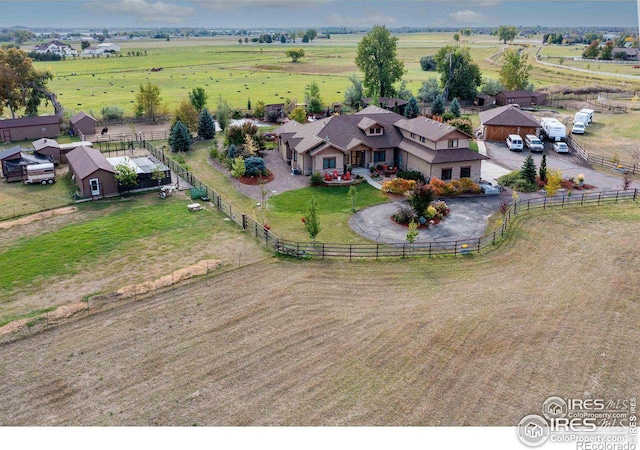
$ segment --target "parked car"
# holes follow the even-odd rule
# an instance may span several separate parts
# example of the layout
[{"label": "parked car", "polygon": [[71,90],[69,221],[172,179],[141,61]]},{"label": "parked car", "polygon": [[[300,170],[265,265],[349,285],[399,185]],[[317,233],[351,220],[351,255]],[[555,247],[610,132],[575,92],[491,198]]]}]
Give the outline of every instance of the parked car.
[{"label": "parked car", "polygon": [[577,122],[573,124],[572,130],[572,134],[584,134],[586,128],[584,123],[580,122]]},{"label": "parked car", "polygon": [[530,149],[531,152],[544,151],[544,145],[538,137],[534,135],[526,135],[525,138],[525,142],[526,146]]},{"label": "parked car", "polygon": [[515,151],[522,151],[523,149],[523,143],[522,139],[519,135],[511,134],[512,135],[508,135],[506,139],[506,143],[510,150]]},{"label": "parked car", "polygon": [[562,142],[557,142],[553,144],[553,150],[557,152],[558,153],[569,153],[569,149],[566,143]]},{"label": "parked car", "polygon": [[492,185],[492,183],[485,181],[481,181],[480,183],[479,181],[479,186],[484,194],[486,195],[490,195],[499,194],[501,189],[497,186]]}]

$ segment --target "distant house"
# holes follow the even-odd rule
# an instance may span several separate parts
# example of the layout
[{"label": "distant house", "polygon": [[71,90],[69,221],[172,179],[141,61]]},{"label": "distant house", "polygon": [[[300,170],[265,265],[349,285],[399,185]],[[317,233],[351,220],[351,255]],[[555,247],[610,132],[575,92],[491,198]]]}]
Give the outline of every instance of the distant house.
[{"label": "distant house", "polygon": [[77,135],[81,133],[85,135],[91,135],[95,134],[95,129],[97,122],[97,120],[91,116],[83,112],[79,112],[73,116],[70,120],[70,126],[72,131]]},{"label": "distant house", "polygon": [[480,112],[480,125],[484,139],[500,141],[505,140],[508,135],[513,134],[518,134],[524,139],[525,135],[529,134],[538,136],[541,126],[534,116],[528,112],[521,110],[517,105],[508,105]]},{"label": "distant house", "polygon": [[46,137],[53,138],[59,136],[60,132],[60,126],[61,120],[59,116],[47,116],[29,117],[14,119],[0,119],[0,140],[3,142],[13,142],[25,140],[32,140]]},{"label": "distant house", "polygon": [[115,171],[113,167],[107,160],[101,152],[90,147],[80,146],[67,154],[67,160],[72,179],[76,185],[81,195],[86,198],[102,198],[119,194],[118,184],[114,177]]},{"label": "distant house", "polygon": [[513,91],[500,91],[495,97],[496,105],[501,106],[515,104],[524,107],[536,106],[542,105],[546,102],[547,95],[540,92],[532,92],[525,90],[517,90]]},{"label": "distant house", "polygon": [[482,160],[487,158],[469,149],[470,136],[454,127],[423,117],[407,119],[398,114],[376,106],[370,106],[355,114],[331,116],[305,125],[292,121],[275,130],[278,140],[278,147],[282,157],[290,163],[293,169],[305,174],[336,171],[342,173],[350,167],[362,167],[383,166],[420,171],[426,178],[437,177],[447,180],[463,178],[470,178],[475,181],[479,181]]},{"label": "distant house", "polygon": [[38,45],[34,49],[34,53],[45,54],[53,54],[61,56],[78,56],[78,51],[69,45],[62,42],[58,40],[52,40],[50,42]]},{"label": "distant house", "polygon": [[620,48],[615,48],[611,51],[614,58],[618,55],[623,55],[624,60],[636,61],[640,61],[640,49],[636,48],[629,48],[624,47]]},{"label": "distant house", "polygon": [[120,52],[121,50],[120,46],[116,44],[105,42],[97,45],[97,48],[102,50],[103,53],[113,53]]},{"label": "distant house", "polygon": [[[379,97],[378,100],[378,106],[389,111],[395,112],[401,115],[404,115],[405,109],[408,101],[399,98]],[[362,99],[363,105],[365,107],[369,106],[371,102],[371,98],[366,97]]]}]

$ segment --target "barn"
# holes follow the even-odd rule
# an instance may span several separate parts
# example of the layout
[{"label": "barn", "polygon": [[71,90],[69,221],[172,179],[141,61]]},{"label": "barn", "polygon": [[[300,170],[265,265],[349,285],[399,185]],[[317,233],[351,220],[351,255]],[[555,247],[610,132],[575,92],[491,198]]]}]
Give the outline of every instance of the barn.
[{"label": "barn", "polygon": [[49,116],[27,117],[15,119],[0,119],[0,140],[3,142],[13,142],[25,140],[33,140],[45,137],[54,138],[60,135],[60,127],[61,119],[57,116]]},{"label": "barn", "polygon": [[511,91],[502,91],[495,95],[495,101],[498,106],[502,106],[512,104],[518,105],[522,107],[527,107],[544,105],[547,98],[546,94],[539,92],[533,92],[526,90],[515,90]]},{"label": "barn", "polygon": [[118,184],[114,177],[115,171],[113,167],[107,160],[101,152],[93,148],[85,146],[80,146],[71,151],[67,155],[67,160],[72,179],[78,188],[80,195],[86,198],[100,198],[119,194]]},{"label": "barn", "polygon": [[73,116],[70,120],[70,127],[73,132],[76,136],[85,135],[92,135],[96,134],[95,127],[96,129],[97,120],[91,116],[83,112],[79,112]]},{"label": "barn", "polygon": [[505,140],[509,134],[518,134],[524,139],[525,135],[529,134],[538,136],[541,125],[532,114],[522,110],[517,105],[508,105],[480,112],[480,125],[484,139],[498,141]]}]

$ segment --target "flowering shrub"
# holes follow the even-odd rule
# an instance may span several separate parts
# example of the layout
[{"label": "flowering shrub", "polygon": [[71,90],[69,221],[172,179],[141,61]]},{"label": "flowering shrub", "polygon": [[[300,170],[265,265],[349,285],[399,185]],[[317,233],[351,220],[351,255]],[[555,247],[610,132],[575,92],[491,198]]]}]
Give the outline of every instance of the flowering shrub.
[{"label": "flowering shrub", "polygon": [[396,194],[404,194],[415,187],[416,181],[414,180],[408,180],[400,178],[396,178],[391,180],[387,181],[382,184],[382,190],[385,192],[390,192]]},{"label": "flowering shrub", "polygon": [[446,203],[441,200],[436,202],[433,206],[437,213],[443,216],[447,215],[450,210]]},{"label": "flowering shrub", "polygon": [[448,183],[435,177],[430,180],[429,186],[433,189],[436,196],[441,197],[455,196],[463,194],[478,194],[482,192],[480,187],[469,178],[463,178],[459,180],[453,180]]},{"label": "flowering shrub", "polygon": [[437,211],[435,207],[431,205],[426,209],[426,210],[424,214],[425,219],[430,220],[437,216]]},{"label": "flowering shrub", "polygon": [[410,208],[401,208],[397,213],[392,216],[394,221],[400,224],[408,224],[412,221],[416,221],[416,216],[414,211]]}]

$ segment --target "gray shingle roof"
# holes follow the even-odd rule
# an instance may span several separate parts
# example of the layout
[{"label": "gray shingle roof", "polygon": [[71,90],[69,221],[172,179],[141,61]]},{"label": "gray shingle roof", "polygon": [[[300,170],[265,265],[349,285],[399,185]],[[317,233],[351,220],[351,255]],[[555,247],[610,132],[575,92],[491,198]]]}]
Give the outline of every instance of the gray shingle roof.
[{"label": "gray shingle roof", "polygon": [[69,166],[73,168],[74,173],[79,177],[83,179],[96,171],[101,169],[110,172],[115,173],[114,169],[101,152],[91,147],[80,146],[67,154],[67,159]]},{"label": "gray shingle roof", "polygon": [[534,127],[541,127],[540,123],[535,119],[533,115],[525,111],[523,111],[515,105],[507,105],[489,110],[480,112],[480,121],[482,125],[507,126]]}]

